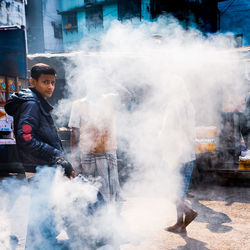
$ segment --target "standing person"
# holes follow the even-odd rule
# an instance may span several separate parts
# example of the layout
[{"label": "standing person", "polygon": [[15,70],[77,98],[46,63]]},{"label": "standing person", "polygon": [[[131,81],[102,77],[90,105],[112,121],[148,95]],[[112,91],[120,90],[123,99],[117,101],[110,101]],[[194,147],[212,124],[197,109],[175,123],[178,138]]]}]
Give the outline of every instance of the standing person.
[{"label": "standing person", "polygon": [[180,182],[181,190],[176,201],[177,221],[175,225],[165,228],[166,232],[167,231],[175,233],[186,233],[186,228],[196,217],[198,213],[189,207],[189,205],[185,202],[185,198],[187,193],[192,173],[194,165],[195,157],[194,147],[195,137],[195,116],[194,109],[192,104],[188,93],[184,86],[182,86],[179,91],[178,96],[173,96],[173,101],[169,101],[167,106],[165,118],[163,124],[163,131],[165,130],[166,135],[168,139],[169,143],[167,147],[166,157],[166,161],[169,161],[169,159],[174,159],[175,164],[177,161],[177,166],[180,171],[181,183]]},{"label": "standing person", "polygon": [[[70,163],[64,158],[62,145],[57,133],[57,130],[52,117],[50,114],[53,108],[48,102],[47,98],[51,97],[55,88],[55,80],[56,72],[51,66],[40,63],[34,65],[31,70],[31,74],[30,83],[32,87],[13,94],[6,103],[5,109],[8,114],[14,117],[14,132],[16,139],[17,149],[20,160],[25,168],[26,176],[31,176],[35,174],[38,166],[43,170],[47,166],[50,170],[45,173],[49,183],[53,179],[54,171],[56,165],[61,165],[64,170],[67,177],[74,177],[75,173]],[[32,194],[28,230],[26,245],[26,249],[40,249],[39,246],[40,242],[34,243],[39,236],[34,234],[35,228],[40,228],[41,239],[44,235],[45,238],[40,241],[55,241],[56,239],[49,238],[55,235],[50,225],[45,226],[45,221],[51,221],[51,215],[46,215],[46,219],[42,217],[43,212],[38,210],[34,203],[35,198]],[[38,224],[34,225],[33,218],[39,218],[38,214],[41,215]],[[47,204],[40,204],[40,207],[46,208]],[[49,242],[48,246],[53,243]]]},{"label": "standing person", "polygon": [[85,98],[78,100],[73,103],[69,123],[69,127],[72,127],[71,144],[72,152],[75,157],[76,166],[76,171],[88,177],[100,177],[101,186],[100,190],[106,202],[120,199],[120,186],[118,176],[116,149],[116,134],[115,116],[113,106],[113,101],[116,95],[111,93],[108,94],[104,94],[91,96],[90,95]]}]

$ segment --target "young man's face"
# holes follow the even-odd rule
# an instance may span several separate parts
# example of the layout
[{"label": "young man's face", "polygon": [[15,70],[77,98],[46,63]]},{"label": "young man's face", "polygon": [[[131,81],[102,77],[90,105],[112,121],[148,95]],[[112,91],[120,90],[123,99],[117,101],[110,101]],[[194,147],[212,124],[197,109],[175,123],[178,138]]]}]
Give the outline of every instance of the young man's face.
[{"label": "young man's face", "polygon": [[43,74],[41,74],[37,81],[36,79],[31,78],[30,81],[31,85],[46,99],[52,96],[53,93],[55,88],[55,75]]}]

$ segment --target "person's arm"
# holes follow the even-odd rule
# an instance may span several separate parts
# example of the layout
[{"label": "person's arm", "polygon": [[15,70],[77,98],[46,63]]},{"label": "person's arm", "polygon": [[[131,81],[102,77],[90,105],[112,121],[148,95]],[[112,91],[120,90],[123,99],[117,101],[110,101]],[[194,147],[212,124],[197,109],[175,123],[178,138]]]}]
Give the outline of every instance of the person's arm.
[{"label": "person's arm", "polygon": [[19,119],[17,126],[17,134],[16,136],[19,143],[23,150],[28,152],[46,161],[48,165],[56,164],[62,166],[67,177],[75,177],[75,172],[71,165],[68,161],[63,158],[63,152],[59,150],[44,142],[40,141],[38,135],[38,131],[40,124],[40,109],[39,104],[33,101],[29,101],[22,104]]},{"label": "person's arm", "polygon": [[79,148],[79,143],[80,139],[79,141],[80,135],[80,129],[78,128],[72,127],[71,139],[70,142],[71,146],[71,150],[73,151]]},{"label": "person's arm", "polygon": [[77,170],[80,170],[81,166],[80,155],[80,144],[79,146],[80,138],[80,133],[81,119],[79,113],[79,109],[78,102],[74,102],[72,106],[69,122],[68,126],[71,127],[71,135],[70,140],[71,150],[74,168]]},{"label": "person's arm", "polygon": [[44,142],[40,141],[37,135],[40,124],[40,108],[38,103],[33,101],[28,101],[22,104],[19,119],[17,126],[17,132],[16,136],[19,144],[23,150],[28,152],[32,154],[37,157],[42,158],[50,164],[55,164],[56,157],[62,155],[62,151],[55,148]]},{"label": "person's arm", "polygon": [[81,168],[80,153],[79,143],[80,139],[80,129],[78,128],[72,127],[71,135],[70,140],[71,150],[74,166],[75,164],[75,168],[79,170]]}]

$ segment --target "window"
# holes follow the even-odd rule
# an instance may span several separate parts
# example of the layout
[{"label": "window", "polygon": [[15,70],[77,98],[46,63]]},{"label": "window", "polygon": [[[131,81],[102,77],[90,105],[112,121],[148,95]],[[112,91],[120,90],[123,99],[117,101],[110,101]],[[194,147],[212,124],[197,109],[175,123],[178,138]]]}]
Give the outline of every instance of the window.
[{"label": "window", "polygon": [[118,16],[119,20],[123,20],[132,18],[137,17],[141,18],[141,0],[133,0],[129,1],[125,0],[119,0],[118,3]]},{"label": "window", "polygon": [[78,26],[77,28],[77,13],[75,12],[70,12],[68,13],[63,15],[64,23],[64,30],[66,31],[70,31],[77,30]]},{"label": "window", "polygon": [[52,21],[51,23],[53,27],[54,31],[54,37],[60,39],[62,39],[62,24],[57,24],[56,22]]},{"label": "window", "polygon": [[243,46],[243,34],[235,34],[234,37],[237,49],[239,47],[241,47]]},{"label": "window", "polygon": [[103,28],[103,9],[102,5],[98,5],[86,9],[86,26],[89,31],[94,30],[99,28]]}]

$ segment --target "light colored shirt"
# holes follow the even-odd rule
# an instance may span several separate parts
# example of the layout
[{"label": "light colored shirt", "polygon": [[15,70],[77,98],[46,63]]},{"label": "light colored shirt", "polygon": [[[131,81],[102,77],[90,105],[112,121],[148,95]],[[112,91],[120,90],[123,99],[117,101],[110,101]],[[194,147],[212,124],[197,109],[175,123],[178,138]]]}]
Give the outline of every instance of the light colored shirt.
[{"label": "light colored shirt", "polygon": [[116,140],[116,134],[115,113],[113,107],[113,94],[107,94],[102,96],[94,101],[87,97],[76,101],[73,103],[69,123],[69,127],[74,127],[80,129],[80,148],[83,150],[95,153],[103,153],[111,151],[117,149]]},{"label": "light colored shirt", "polygon": [[185,98],[173,98],[173,100],[169,100],[168,104],[166,105],[165,112],[163,116],[163,122],[161,132],[162,139],[166,138],[166,140],[163,144],[164,152],[166,159],[176,159],[173,161],[178,161],[181,163],[183,163],[195,160],[194,144],[195,142],[195,111],[192,104],[190,100],[185,100]]}]

